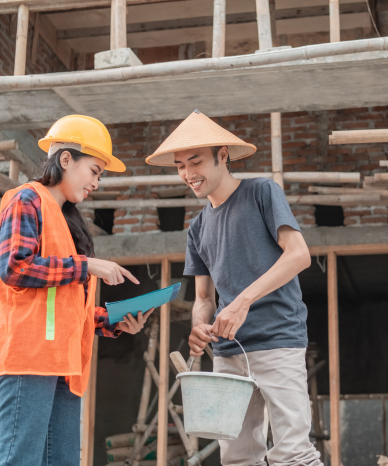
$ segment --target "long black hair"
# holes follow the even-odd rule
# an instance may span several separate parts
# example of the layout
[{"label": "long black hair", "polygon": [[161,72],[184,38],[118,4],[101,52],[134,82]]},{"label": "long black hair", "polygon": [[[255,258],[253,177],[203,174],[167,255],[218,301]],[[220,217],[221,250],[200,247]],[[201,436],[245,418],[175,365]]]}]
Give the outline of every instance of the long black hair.
[{"label": "long black hair", "polygon": [[[66,201],[62,207],[62,212],[68,225],[70,231],[78,254],[87,256],[88,257],[94,257],[94,245],[93,240],[83,216],[76,206],[76,204]],[[81,158],[90,156],[74,149],[59,149],[44,163],[42,176],[34,179],[34,181],[41,183],[42,185],[51,187],[59,185],[62,181],[64,172],[60,162],[60,157],[64,151],[68,151],[75,162],[79,161]]]}]

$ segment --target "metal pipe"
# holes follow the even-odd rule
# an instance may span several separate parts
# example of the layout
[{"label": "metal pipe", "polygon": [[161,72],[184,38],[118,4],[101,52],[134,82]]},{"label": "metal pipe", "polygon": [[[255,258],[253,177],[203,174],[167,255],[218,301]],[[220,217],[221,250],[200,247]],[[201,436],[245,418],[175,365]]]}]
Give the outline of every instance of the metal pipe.
[{"label": "metal pipe", "polygon": [[68,86],[123,82],[133,79],[154,78],[165,76],[173,76],[204,71],[220,71],[254,67],[280,63],[354,53],[357,53],[388,50],[388,37],[334,43],[318,44],[283,50],[275,50],[267,52],[230,57],[186,60],[104,70],[98,70],[58,73],[24,76],[6,76],[0,77],[0,92],[61,87]]},{"label": "metal pipe", "polygon": [[213,23],[213,36],[212,57],[214,58],[225,57],[226,17],[226,0],[214,0]]}]

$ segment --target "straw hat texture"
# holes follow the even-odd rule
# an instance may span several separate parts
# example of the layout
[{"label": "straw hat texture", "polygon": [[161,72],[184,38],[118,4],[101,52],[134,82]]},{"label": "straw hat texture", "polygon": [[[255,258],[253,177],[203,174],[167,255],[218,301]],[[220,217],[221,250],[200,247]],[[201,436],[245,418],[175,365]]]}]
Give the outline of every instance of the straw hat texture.
[{"label": "straw hat texture", "polygon": [[231,161],[243,158],[252,154],[256,151],[256,147],[252,144],[247,143],[223,128],[198,110],[193,111],[175,130],[159,147],[154,153],[146,158],[147,164],[161,166],[175,166],[174,161],[174,152],[196,148],[215,146],[227,146],[229,150],[229,156]]}]

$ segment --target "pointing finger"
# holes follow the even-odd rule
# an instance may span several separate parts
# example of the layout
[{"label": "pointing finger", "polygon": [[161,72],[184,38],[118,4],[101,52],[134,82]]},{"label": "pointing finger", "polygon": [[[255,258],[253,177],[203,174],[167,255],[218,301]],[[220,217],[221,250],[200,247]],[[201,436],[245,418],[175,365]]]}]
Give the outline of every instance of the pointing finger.
[{"label": "pointing finger", "polygon": [[119,266],[119,270],[123,276],[127,277],[129,280],[136,284],[140,284],[139,280],[132,275],[129,271],[124,268]]}]

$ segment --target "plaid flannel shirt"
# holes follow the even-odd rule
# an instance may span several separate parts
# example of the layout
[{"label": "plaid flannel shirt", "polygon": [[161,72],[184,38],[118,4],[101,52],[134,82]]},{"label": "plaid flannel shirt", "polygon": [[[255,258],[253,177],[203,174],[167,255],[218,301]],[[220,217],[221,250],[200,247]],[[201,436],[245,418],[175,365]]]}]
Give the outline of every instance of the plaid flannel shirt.
[{"label": "plaid flannel shirt", "polygon": [[[83,255],[78,255],[67,258],[61,258],[54,256],[42,259],[40,250],[42,231],[42,218],[40,196],[32,189],[24,189],[17,193],[2,214],[0,220],[0,278],[6,285],[18,288],[33,288],[56,287],[74,283],[83,285],[86,299],[88,291],[87,257]],[[96,306],[95,311],[95,335],[117,338],[121,332],[116,330],[117,324],[110,324],[107,312],[104,308]]]}]

